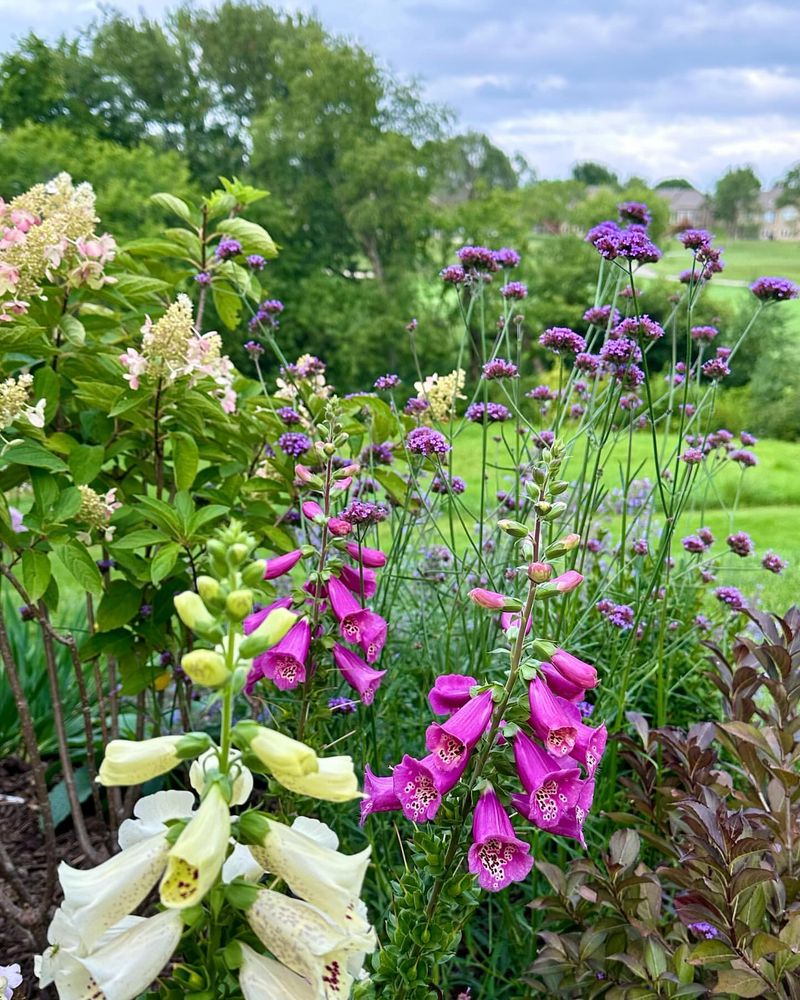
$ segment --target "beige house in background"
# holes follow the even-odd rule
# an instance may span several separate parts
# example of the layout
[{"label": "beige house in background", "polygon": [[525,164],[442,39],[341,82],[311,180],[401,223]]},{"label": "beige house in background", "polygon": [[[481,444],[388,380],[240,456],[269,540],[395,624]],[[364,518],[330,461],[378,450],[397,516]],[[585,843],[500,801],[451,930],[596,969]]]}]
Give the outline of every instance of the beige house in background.
[{"label": "beige house in background", "polygon": [[[786,241],[800,239],[800,211],[795,206],[789,205],[779,207],[778,202],[783,189],[779,185],[769,190],[760,192],[756,209],[750,221],[757,229],[757,238],[765,240]],[[699,191],[689,188],[664,187],[658,189],[658,193],[669,205],[669,228],[676,231],[686,228],[711,228],[714,224],[711,199]]]},{"label": "beige house in background", "polygon": [[759,195],[758,204],[759,238],[769,240],[797,240],[800,236],[800,211],[793,205],[778,206],[778,201],[782,192],[782,188],[777,186],[768,191],[762,191]]},{"label": "beige house in background", "polygon": [[700,192],[692,188],[672,187],[658,188],[658,195],[668,202],[669,208],[669,222],[670,228],[677,230],[688,228],[708,228],[712,223],[712,215],[708,198]]}]

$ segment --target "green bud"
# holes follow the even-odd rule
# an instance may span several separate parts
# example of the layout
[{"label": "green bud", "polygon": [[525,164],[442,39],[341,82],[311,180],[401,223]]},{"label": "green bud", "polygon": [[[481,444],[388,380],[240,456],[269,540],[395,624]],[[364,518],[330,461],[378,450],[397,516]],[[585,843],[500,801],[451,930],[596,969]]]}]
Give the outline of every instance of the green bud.
[{"label": "green bud", "polygon": [[520,522],[505,518],[498,521],[498,527],[507,534],[515,538],[523,538],[529,533],[527,527]]},{"label": "green bud", "polygon": [[175,752],[179,759],[184,760],[193,759],[199,756],[213,746],[213,742],[208,734],[200,732],[190,732],[182,736],[175,746]]},{"label": "green bud", "polygon": [[230,675],[227,665],[223,656],[215,651],[206,649],[197,649],[185,654],[181,661],[181,667],[194,683],[209,687],[219,687],[227,681]]},{"label": "green bud", "polygon": [[202,575],[197,578],[197,589],[203,602],[210,611],[220,612],[224,606],[224,596],[219,582],[211,576]]},{"label": "green bud", "polygon": [[240,622],[251,613],[253,606],[253,594],[251,590],[247,589],[233,590],[226,598],[225,605],[226,614],[235,622]]},{"label": "green bud", "polygon": [[559,517],[566,511],[567,507],[566,503],[560,501],[553,504],[548,512],[542,515],[544,520],[549,522],[555,520]]},{"label": "green bud", "polygon": [[551,483],[550,488],[551,492],[555,495],[559,495],[568,489],[569,485],[569,481],[559,480]]},{"label": "green bud", "polygon": [[548,469],[544,466],[538,466],[534,468],[532,473],[534,482],[541,486],[547,479],[548,475]]},{"label": "green bud", "polygon": [[247,558],[250,552],[250,547],[241,541],[230,546],[227,552],[227,560],[230,566],[235,567],[240,566]]},{"label": "green bud", "polygon": [[250,659],[270,648],[282,639],[297,620],[297,616],[287,609],[283,608],[275,608],[253,632],[242,640],[239,647],[239,656],[243,659]]},{"label": "green bud", "polygon": [[218,622],[212,617],[199,594],[189,591],[185,591],[175,596],[173,600],[178,615],[183,623],[194,632],[208,638],[214,638],[221,637],[222,631]]},{"label": "green bud", "polygon": [[259,890],[257,886],[240,879],[236,879],[225,887],[225,896],[228,902],[235,908],[244,911],[249,909],[255,902],[258,897]]},{"label": "green bud", "polygon": [[551,511],[552,505],[548,502],[543,500],[539,500],[534,504],[534,508],[537,514],[541,517],[545,516]]},{"label": "green bud", "polygon": [[338,449],[341,447],[349,440],[349,435],[345,432],[340,432],[334,439],[334,443]]},{"label": "green bud", "polygon": [[250,563],[241,571],[242,581],[247,586],[258,586],[263,582],[264,574],[266,567],[266,560],[261,559]]},{"label": "green bud", "polygon": [[541,639],[537,639],[530,645],[533,652],[541,661],[549,661],[553,653],[558,647],[553,643],[547,640]]},{"label": "green bud", "polygon": [[263,813],[254,810],[250,810],[242,814],[239,818],[239,836],[240,842],[247,844],[262,844],[269,833],[270,826],[269,821]]}]

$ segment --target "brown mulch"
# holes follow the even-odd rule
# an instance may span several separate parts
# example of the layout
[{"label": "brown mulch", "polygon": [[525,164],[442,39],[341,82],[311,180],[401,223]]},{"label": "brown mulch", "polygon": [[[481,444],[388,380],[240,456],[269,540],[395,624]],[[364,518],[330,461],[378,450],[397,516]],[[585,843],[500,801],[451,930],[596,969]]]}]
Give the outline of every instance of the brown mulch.
[{"label": "brown mulch", "polygon": [[[44,882],[46,869],[46,857],[44,839],[40,829],[39,816],[30,770],[24,762],[16,758],[0,759],[0,839],[22,878],[36,900],[37,892]],[[15,1000],[27,1000],[55,996],[54,992],[39,990],[33,971],[33,956],[39,949],[27,931],[0,912],[0,966],[19,963],[24,980],[23,985],[13,992]],[[57,859],[78,867],[90,867],[77,843],[68,820],[58,828],[56,842]],[[86,822],[95,843],[102,841],[100,826],[91,816]],[[53,910],[59,901],[58,897],[53,902]],[[0,882],[0,891],[7,891]]]}]

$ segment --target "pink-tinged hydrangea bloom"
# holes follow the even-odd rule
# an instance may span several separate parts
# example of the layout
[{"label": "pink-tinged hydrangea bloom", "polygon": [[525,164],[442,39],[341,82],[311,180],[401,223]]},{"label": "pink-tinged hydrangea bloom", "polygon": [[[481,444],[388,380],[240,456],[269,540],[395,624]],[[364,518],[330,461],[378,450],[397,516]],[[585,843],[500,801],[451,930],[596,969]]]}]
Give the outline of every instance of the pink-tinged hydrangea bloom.
[{"label": "pink-tinged hydrangea bloom", "polygon": [[493,789],[489,786],[480,797],[473,814],[473,842],[468,853],[469,871],[478,876],[479,886],[488,891],[500,891],[512,882],[524,880],[530,873],[534,860],[530,853],[530,846],[516,836],[510,820]]},{"label": "pink-tinged hydrangea bloom", "polygon": [[290,690],[295,688],[306,680],[306,661],[309,653],[311,633],[308,620],[304,618],[297,621],[281,640],[272,648],[254,658],[251,669],[248,674],[245,690],[249,694],[257,682],[263,677],[271,679],[280,690]]},{"label": "pink-tinged hydrangea bloom", "polygon": [[248,635],[255,631],[274,610],[278,608],[290,608],[293,602],[291,597],[284,597],[275,601],[258,611],[245,618],[243,624],[244,635]]},{"label": "pink-tinged hydrangea bloom", "polygon": [[563,767],[529,738],[524,732],[520,731],[512,740],[516,765],[519,776],[526,793],[512,796],[512,801],[519,812],[542,829],[548,829],[562,819],[567,811],[575,806],[580,792],[580,773],[577,766]]},{"label": "pink-tinged hydrangea bloom", "polygon": [[362,609],[353,595],[341,581],[335,577],[331,577],[328,583],[328,594],[334,614],[339,622],[340,633],[347,641],[360,645],[365,654],[367,662],[371,664],[377,659],[386,641],[387,627],[386,621],[380,616],[368,609]]},{"label": "pink-tinged hydrangea bloom", "polygon": [[585,850],[586,846],[583,831],[584,823],[592,804],[595,787],[595,783],[593,779],[579,782],[579,790],[577,802],[573,808],[567,810],[556,823],[549,828],[548,833],[564,836],[578,841]]},{"label": "pink-tinged hydrangea bloom", "polygon": [[368,764],[365,769],[363,788],[365,798],[361,800],[360,810],[360,825],[363,826],[368,816],[375,812],[392,811],[401,809],[400,801],[394,790],[394,780],[392,776],[383,777],[374,775]]},{"label": "pink-tinged hydrangea bloom", "polygon": [[357,691],[363,704],[368,705],[372,703],[376,692],[386,671],[373,669],[354,652],[337,643],[333,648],[333,658],[345,681]]},{"label": "pink-tinged hydrangea bloom", "polygon": [[571,754],[575,744],[580,717],[579,711],[574,705],[552,693],[542,679],[534,677],[529,686],[529,699],[531,711],[531,724],[538,738],[542,740],[548,752],[557,757],[565,757]]},{"label": "pink-tinged hydrangea bloom", "polygon": [[470,690],[479,683],[477,679],[471,676],[456,673],[438,676],[428,695],[428,699],[433,712],[438,715],[451,715],[466,704],[470,699]]},{"label": "pink-tinged hydrangea bloom", "polygon": [[363,596],[368,599],[374,595],[377,587],[375,572],[369,568],[363,567],[359,570],[345,564],[340,571],[340,578],[342,583],[356,595],[361,596],[363,591]]},{"label": "pink-tinged hydrangea bloom", "polygon": [[349,555],[356,561],[360,561],[363,566],[373,568],[380,568],[384,566],[387,558],[385,553],[381,550],[364,546],[359,547],[358,543],[349,541],[346,545],[346,549]]},{"label": "pink-tinged hydrangea bloom", "polygon": [[581,660],[563,649],[556,649],[550,657],[550,661],[562,676],[571,683],[584,689],[597,687],[598,677],[595,667]]},{"label": "pink-tinged hydrangea bloom", "polygon": [[302,552],[299,548],[290,552],[266,561],[266,565],[264,573],[264,580],[270,580],[275,579],[290,572],[302,557]]},{"label": "pink-tinged hydrangea bloom", "polygon": [[432,723],[426,731],[426,746],[430,750],[435,767],[443,771],[463,770],[472,749],[483,734],[491,721],[493,706],[491,691],[485,691],[470,700],[444,723]]},{"label": "pink-tinged hydrangea bloom", "polygon": [[607,741],[607,731],[604,723],[597,727],[591,727],[581,723],[578,728],[575,745],[570,755],[572,759],[578,760],[585,766],[589,777],[593,778],[604,753]]}]

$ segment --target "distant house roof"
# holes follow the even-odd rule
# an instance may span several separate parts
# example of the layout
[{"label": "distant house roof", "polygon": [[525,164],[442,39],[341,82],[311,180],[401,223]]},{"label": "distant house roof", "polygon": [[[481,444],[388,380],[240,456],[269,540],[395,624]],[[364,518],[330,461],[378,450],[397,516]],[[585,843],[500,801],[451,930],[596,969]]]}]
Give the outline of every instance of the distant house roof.
[{"label": "distant house roof", "polygon": [[769,190],[763,190],[759,192],[758,199],[758,207],[763,211],[774,211],[777,207],[777,202],[783,191],[782,186],[776,186]]},{"label": "distant house roof", "polygon": [[664,198],[668,203],[672,212],[677,213],[702,210],[706,204],[706,196],[700,192],[692,188],[663,187],[658,189],[658,195]]}]

